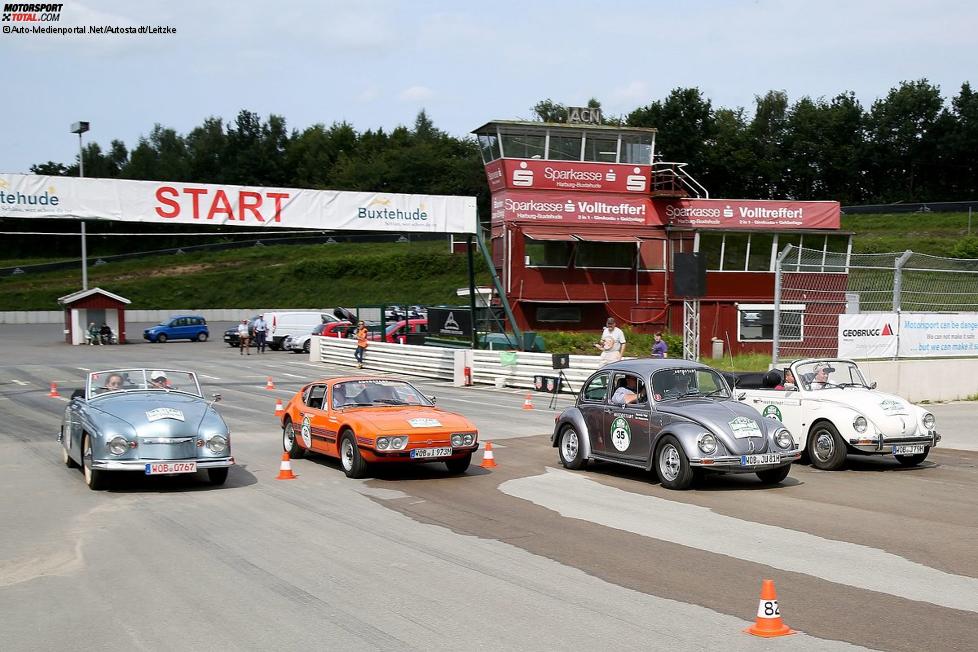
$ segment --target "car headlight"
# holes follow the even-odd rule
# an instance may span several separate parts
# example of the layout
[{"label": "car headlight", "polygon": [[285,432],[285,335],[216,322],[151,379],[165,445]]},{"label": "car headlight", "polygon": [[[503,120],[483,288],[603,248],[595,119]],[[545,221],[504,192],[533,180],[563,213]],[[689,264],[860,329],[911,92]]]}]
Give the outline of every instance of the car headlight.
[{"label": "car headlight", "polygon": [[116,436],[107,443],[107,447],[110,453],[114,455],[121,455],[128,451],[130,447],[130,442],[122,436]]},{"label": "car headlight", "polygon": [[860,415],[855,418],[852,423],[854,430],[858,433],[864,433],[867,428],[867,421],[864,417]]},{"label": "car headlight", "polygon": [[377,449],[382,450],[387,450],[390,446],[390,439],[386,437],[381,437],[376,440],[376,445]]},{"label": "car headlight", "polygon": [[788,449],[793,447],[794,443],[793,439],[789,431],[785,429],[779,429],[775,435],[775,442],[777,446],[783,449]]},{"label": "car headlight", "polygon": [[459,434],[453,434],[451,437],[451,443],[453,447],[461,447],[463,444],[464,438],[463,440],[463,435]]},{"label": "car headlight", "polygon": [[228,444],[228,439],[221,435],[215,435],[207,440],[207,447],[211,452],[218,453],[224,452],[227,448]]},{"label": "car headlight", "polygon": [[402,450],[406,448],[407,442],[407,436],[396,436],[391,439],[390,449],[395,450]]},{"label": "car headlight", "polygon": [[933,430],[936,424],[936,420],[933,414],[928,412],[929,413],[925,413],[922,419],[922,423],[925,429],[929,430]]},{"label": "car headlight", "polygon": [[463,435],[463,444],[466,446],[470,446],[474,444],[475,439],[475,435],[471,433],[467,433]]},{"label": "car headlight", "polygon": [[717,449],[717,441],[715,436],[710,433],[702,433],[697,440],[697,445],[702,452],[706,454],[713,454]]}]

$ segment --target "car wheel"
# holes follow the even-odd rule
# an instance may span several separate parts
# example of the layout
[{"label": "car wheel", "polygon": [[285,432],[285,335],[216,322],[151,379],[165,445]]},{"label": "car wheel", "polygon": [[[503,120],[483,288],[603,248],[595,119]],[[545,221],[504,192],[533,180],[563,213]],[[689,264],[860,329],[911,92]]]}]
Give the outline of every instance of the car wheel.
[{"label": "car wheel", "polygon": [[291,459],[300,459],[304,457],[306,451],[298,444],[293,424],[289,419],[283,427],[283,450],[288,453]]},{"label": "car wheel", "polygon": [[460,474],[465,472],[470,465],[472,457],[472,453],[470,452],[463,457],[445,461],[449,473],[454,474]]},{"label": "car wheel", "polygon": [[208,482],[212,485],[217,486],[223,485],[226,481],[229,473],[229,467],[221,467],[215,468],[207,469]]},{"label": "car wheel", "polygon": [[228,342],[228,346],[231,348],[239,348],[240,345],[232,342]]},{"label": "car wheel", "polygon": [[911,455],[895,456],[898,462],[903,466],[911,467],[912,466],[917,466],[925,460],[929,454],[929,447],[926,448],[924,453],[915,454]]},{"label": "car wheel", "polygon": [[70,457],[68,449],[62,445],[62,460],[66,467],[70,469],[77,468],[77,463]]},{"label": "car wheel", "polygon": [[847,452],[845,444],[837,430],[831,423],[824,421],[816,424],[810,432],[808,440],[807,450],[813,466],[822,470],[838,470],[844,465]]},{"label": "car wheel", "polygon": [[685,489],[689,487],[693,478],[693,473],[686,455],[678,441],[672,435],[666,435],[658,447],[656,457],[656,466],[660,481],[663,486],[670,489]]},{"label": "car wheel", "polygon": [[83,469],[85,481],[89,488],[93,490],[99,490],[105,487],[104,472],[92,468],[92,464],[93,457],[92,450],[91,439],[87,434],[83,436]]},{"label": "car wheel", "polygon": [[347,430],[341,438],[340,451],[340,458],[343,469],[347,477],[356,479],[364,477],[366,474],[367,465],[361,455],[352,432]]},{"label": "car wheel", "polygon": [[762,483],[767,484],[777,484],[784,480],[788,476],[790,469],[790,464],[787,464],[781,467],[759,471],[756,474]]},{"label": "car wheel", "polygon": [[304,344],[302,349],[305,354],[309,354],[310,350],[310,341],[307,340]]},{"label": "car wheel", "polygon": [[567,426],[561,431],[558,443],[558,453],[560,462],[565,468],[575,470],[583,467],[586,461],[583,456],[583,451],[581,447],[580,437],[574,427]]},{"label": "car wheel", "polygon": [[157,338],[157,342],[162,344],[166,343],[168,339],[166,335],[161,333],[162,334],[159,334]]},{"label": "car wheel", "polygon": [[196,340],[196,341],[201,342],[205,342],[208,338],[208,334],[203,332],[202,332],[197,335]]}]

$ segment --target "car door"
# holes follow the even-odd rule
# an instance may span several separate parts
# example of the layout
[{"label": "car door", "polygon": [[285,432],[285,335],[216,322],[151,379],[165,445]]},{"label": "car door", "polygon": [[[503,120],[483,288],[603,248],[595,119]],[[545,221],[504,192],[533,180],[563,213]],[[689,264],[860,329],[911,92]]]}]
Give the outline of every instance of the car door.
[{"label": "car door", "polygon": [[305,396],[305,404],[302,410],[302,420],[299,434],[305,446],[311,450],[325,452],[327,441],[324,433],[327,411],[325,402],[326,398],[327,384],[314,384]]},{"label": "car door", "polygon": [[[773,389],[763,388],[751,390],[745,402],[753,407],[764,416],[774,418],[781,421],[788,429],[798,443],[803,446],[806,436],[805,428],[807,420],[803,418],[803,403],[802,399],[803,389]],[[782,378],[785,375],[782,370]]]},{"label": "car door", "polygon": [[605,432],[605,413],[609,408],[607,402],[610,374],[605,372],[592,376],[582,390],[578,408],[581,412],[587,429],[592,453],[604,454],[607,446]]},{"label": "car door", "polygon": [[631,379],[636,389],[637,398],[635,402],[622,405],[613,402],[609,399],[605,413],[606,449],[607,455],[625,462],[645,462],[649,459],[651,442],[650,437],[651,432],[650,425],[651,412],[648,394],[643,379],[635,374],[623,372],[616,372],[611,377],[612,397],[616,388],[626,385],[626,379]]}]

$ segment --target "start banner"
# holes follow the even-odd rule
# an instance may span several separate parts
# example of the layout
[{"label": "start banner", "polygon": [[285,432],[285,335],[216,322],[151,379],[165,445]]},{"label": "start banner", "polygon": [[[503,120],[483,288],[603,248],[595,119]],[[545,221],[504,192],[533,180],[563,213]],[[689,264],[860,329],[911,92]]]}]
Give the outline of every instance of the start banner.
[{"label": "start banner", "polygon": [[869,314],[840,314],[838,325],[838,353],[839,357],[858,359],[896,357],[898,353],[898,340],[899,316],[895,313],[871,313]]},{"label": "start banner", "polygon": [[0,174],[0,217],[27,218],[56,218],[185,224],[258,226],[270,228],[300,228],[332,230],[457,233],[475,233],[478,223],[475,197],[440,196],[259,187],[9,174]]}]

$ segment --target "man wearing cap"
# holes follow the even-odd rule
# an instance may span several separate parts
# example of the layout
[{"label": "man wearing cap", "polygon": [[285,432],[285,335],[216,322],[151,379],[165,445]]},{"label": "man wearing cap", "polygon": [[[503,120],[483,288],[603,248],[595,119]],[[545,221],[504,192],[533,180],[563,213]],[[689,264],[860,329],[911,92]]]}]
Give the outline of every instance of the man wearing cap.
[{"label": "man wearing cap", "polygon": [[249,356],[250,354],[250,333],[247,319],[243,319],[237,328],[239,339],[239,344],[240,354],[244,355],[246,351]]},{"label": "man wearing cap", "polygon": [[168,380],[166,374],[162,371],[152,371],[150,375],[150,380],[149,389],[169,389]]},{"label": "man wearing cap", "polygon": [[601,350],[600,358],[607,364],[621,359],[624,353],[626,342],[623,332],[617,326],[614,318],[609,317],[603,330],[601,335],[600,342],[595,344],[595,347]]},{"label": "man wearing cap", "polygon": [[825,388],[827,384],[830,384],[828,377],[828,374],[835,371],[835,369],[827,364],[823,363],[815,367],[815,375],[810,384],[810,389],[821,389]]},{"label": "man wearing cap", "polygon": [[257,319],[253,323],[253,327],[255,339],[256,351],[258,353],[264,353],[266,345],[266,333],[267,327],[262,315],[258,315]]}]

